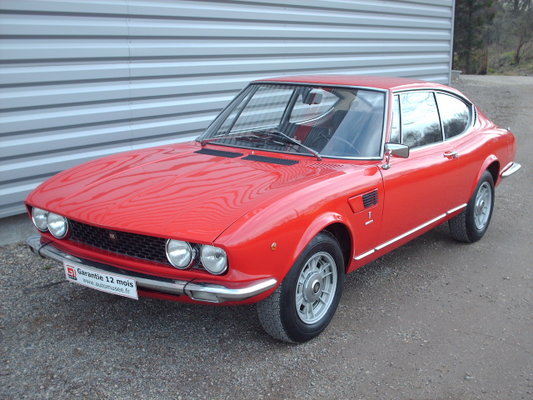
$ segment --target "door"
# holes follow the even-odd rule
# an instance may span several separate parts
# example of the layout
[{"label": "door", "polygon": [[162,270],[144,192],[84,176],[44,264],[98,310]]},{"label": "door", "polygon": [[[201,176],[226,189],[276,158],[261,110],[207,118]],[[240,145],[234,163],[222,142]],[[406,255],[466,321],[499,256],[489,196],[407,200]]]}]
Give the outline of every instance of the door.
[{"label": "door", "polygon": [[410,234],[436,221],[461,205],[463,201],[458,192],[463,190],[465,180],[470,178],[464,176],[466,165],[452,141],[445,141],[441,120],[437,106],[436,95],[431,91],[412,91],[396,95],[393,104],[393,123],[390,141],[410,145],[411,152],[409,157],[404,159],[392,157],[389,169],[382,169],[385,195],[381,243],[386,243]]}]

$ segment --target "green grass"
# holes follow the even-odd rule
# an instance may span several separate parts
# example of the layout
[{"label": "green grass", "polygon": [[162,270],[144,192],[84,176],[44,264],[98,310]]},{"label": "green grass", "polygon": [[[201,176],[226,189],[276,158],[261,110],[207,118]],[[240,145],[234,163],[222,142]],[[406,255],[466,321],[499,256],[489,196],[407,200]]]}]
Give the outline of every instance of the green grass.
[{"label": "green grass", "polygon": [[533,76],[533,52],[531,51],[523,56],[519,64],[517,65],[513,63],[513,58],[514,54],[512,51],[500,53],[499,54],[495,50],[490,58],[488,69],[488,74],[499,75],[522,75]]}]

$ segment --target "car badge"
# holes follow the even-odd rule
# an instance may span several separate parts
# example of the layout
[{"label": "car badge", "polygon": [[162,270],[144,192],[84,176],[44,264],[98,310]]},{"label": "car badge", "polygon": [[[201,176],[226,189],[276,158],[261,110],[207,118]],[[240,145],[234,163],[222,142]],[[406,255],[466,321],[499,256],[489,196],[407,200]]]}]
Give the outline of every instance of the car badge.
[{"label": "car badge", "polygon": [[109,232],[109,234],[108,235],[110,240],[115,241],[118,239],[118,235],[114,232]]}]

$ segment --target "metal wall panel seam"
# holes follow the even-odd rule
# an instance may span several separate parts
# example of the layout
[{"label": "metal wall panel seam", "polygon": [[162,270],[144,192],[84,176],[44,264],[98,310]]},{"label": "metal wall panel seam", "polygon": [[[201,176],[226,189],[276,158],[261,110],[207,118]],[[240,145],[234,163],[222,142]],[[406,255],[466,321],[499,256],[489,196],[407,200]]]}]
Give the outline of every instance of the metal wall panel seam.
[{"label": "metal wall panel seam", "polygon": [[219,109],[250,80],[276,75],[306,73],[354,73],[408,76],[442,82],[448,82],[452,50],[453,1],[419,0],[395,1],[343,0],[298,0],[168,1],[111,0],[105,1],[1,0],[0,9],[0,217],[23,211],[22,200],[27,192],[47,176],[80,162],[116,152],[153,145],[161,145],[192,138],[204,129]]}]

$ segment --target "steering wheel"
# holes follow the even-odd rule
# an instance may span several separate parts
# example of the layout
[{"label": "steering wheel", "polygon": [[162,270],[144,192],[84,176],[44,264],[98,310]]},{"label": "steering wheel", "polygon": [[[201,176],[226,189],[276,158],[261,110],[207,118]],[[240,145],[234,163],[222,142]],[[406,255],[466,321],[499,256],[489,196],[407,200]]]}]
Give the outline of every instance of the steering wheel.
[{"label": "steering wheel", "polygon": [[[336,136],[332,136],[329,141],[328,145],[332,144],[336,141],[341,143],[347,147],[350,151],[348,153],[345,149],[344,154],[351,156],[359,156],[361,155],[359,150],[352,143],[345,139],[341,137]],[[334,144],[333,147],[335,148]]]}]

